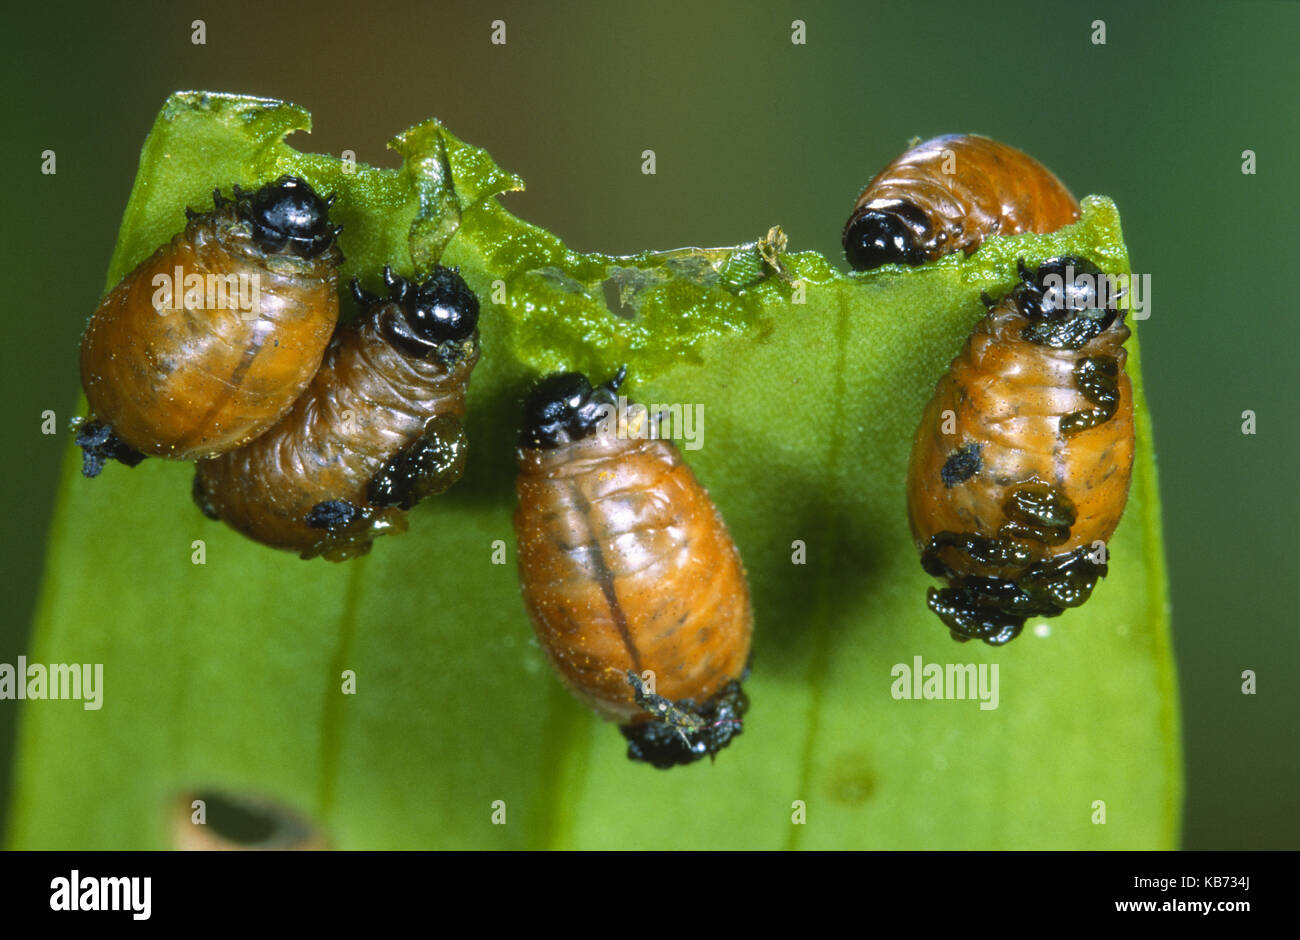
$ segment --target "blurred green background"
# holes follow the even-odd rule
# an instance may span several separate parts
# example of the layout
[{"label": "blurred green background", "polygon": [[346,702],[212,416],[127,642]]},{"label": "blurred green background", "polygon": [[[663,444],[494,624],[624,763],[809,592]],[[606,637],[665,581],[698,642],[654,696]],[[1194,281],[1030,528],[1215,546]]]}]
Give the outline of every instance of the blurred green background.
[{"label": "blurred green background", "polygon": [[[751,3],[579,4],[137,4],[122,10],[40,3],[7,14],[3,147],[5,292],[1,376],[5,406],[4,612],[0,617],[0,663],[25,652],[59,461],[76,396],[78,336],[97,301],[143,140],[164,97],[177,88],[208,89],[286,98],[312,111],[316,130],[292,145],[395,168],[384,143],[397,131],[433,114],[527,181],[529,191],[505,197],[510,211],[556,232],[577,250],[619,251],[748,242],[780,222],[794,250],[817,249],[840,263],[840,228],[861,185],[912,137],[973,130],[1022,147],[1051,167],[1077,194],[1108,193],[1121,207],[1134,271],[1152,274],[1151,318],[1141,325],[1147,389],[1155,419],[1182,698],[1186,765],[1185,848],[1293,848],[1300,844],[1300,754],[1294,740],[1300,709],[1300,541],[1297,537],[1296,327],[1286,287],[1294,277],[1294,208],[1300,195],[1299,65],[1300,3],[1181,3],[1174,9],[1123,3]],[[0,701],[0,818],[7,798],[16,703]],[[41,413],[55,410],[61,433],[41,435]],[[1258,673],[1258,695],[1241,695],[1242,670]],[[656,150],[658,175],[642,176],[640,153]],[[507,21],[506,45],[489,42],[493,19]],[[41,152],[57,153],[57,175],[40,174]],[[807,45],[789,42],[794,19],[806,22]],[[191,22],[204,19],[207,45],[191,44]],[[1257,414],[1258,434],[1240,433],[1245,409]],[[1257,175],[1240,172],[1245,149],[1257,153]],[[1090,41],[1097,19],[1106,21],[1106,45]]]}]

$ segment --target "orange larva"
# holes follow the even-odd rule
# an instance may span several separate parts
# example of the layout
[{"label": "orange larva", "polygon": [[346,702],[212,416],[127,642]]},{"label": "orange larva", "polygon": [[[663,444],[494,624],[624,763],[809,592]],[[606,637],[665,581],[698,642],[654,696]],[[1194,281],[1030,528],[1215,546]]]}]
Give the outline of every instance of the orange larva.
[{"label": "orange larva", "polygon": [[747,582],[739,554],[717,509],[671,442],[618,435],[614,415],[620,376],[594,389],[585,377],[574,372],[546,377],[528,398],[518,454],[516,530],[522,594],[542,647],[563,683],[601,715],[620,724],[631,757],[664,769],[715,754],[741,732],[747,701],[741,688],[750,653],[752,618]]},{"label": "orange larva", "polygon": [[470,375],[479,357],[478,300],[456,270],[438,267],[420,286],[384,269],[389,296],[380,298],[361,290],[355,278],[351,287],[364,312],[356,321],[340,328],[326,352],[321,368],[291,410],[271,429],[245,446],[197,464],[193,498],[206,514],[269,546],[339,561],[366,553],[377,536],[406,530],[405,512],[425,496],[442,492],[460,478],[466,461],[465,400]]},{"label": "orange larva", "polygon": [[235,187],[233,201],[214,191],[214,209],[201,215],[187,209],[188,225],[111,289],[91,318],[81,345],[81,374],[92,417],[80,427],[76,442],[84,449],[84,475],[97,476],[107,458],[133,465],[146,455],[186,460],[214,456],[239,446],[266,430],[286,412],[314,375],[338,318],[337,271],[342,259],[328,215],[329,200],[321,200],[305,181],[286,175],[250,194]]},{"label": "orange larva", "polygon": [[911,146],[876,175],[861,193],[846,224],[842,238],[847,260],[855,270],[868,270],[890,263],[917,265],[959,250],[970,253],[990,236],[1052,232],[1076,220],[1079,213],[1078,203],[1056,176],[1036,160],[1014,148],[977,135],[945,135]]},{"label": "orange larva", "polygon": [[1021,266],[1021,283],[997,304],[986,298],[988,310],[940,382],[922,418],[909,463],[908,487],[910,526],[926,572],[947,581],[947,588],[928,590],[928,604],[959,640],[979,639],[996,646],[1017,637],[1028,617],[1051,617],[1084,603],[1107,568],[1105,544],[1117,526],[1126,503],[1134,451],[1133,400],[1125,365],[1126,315],[1107,297],[1109,281],[1089,261],[1069,257],[1051,260],[1032,272]]}]

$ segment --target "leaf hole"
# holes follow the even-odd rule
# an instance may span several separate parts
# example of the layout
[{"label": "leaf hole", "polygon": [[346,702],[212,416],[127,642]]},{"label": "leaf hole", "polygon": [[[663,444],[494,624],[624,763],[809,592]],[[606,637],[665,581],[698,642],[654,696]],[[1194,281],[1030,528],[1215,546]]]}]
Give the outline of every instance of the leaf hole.
[{"label": "leaf hole", "polygon": [[180,850],[221,851],[225,850],[282,851],[326,849],[327,842],[322,831],[300,814],[271,800],[259,796],[238,794],[212,789],[187,792],[177,800],[171,827],[173,847]]},{"label": "leaf hole", "polygon": [[623,297],[623,287],[612,278],[603,281],[603,288],[605,303],[610,312],[619,317],[630,320],[635,318],[637,310],[633,303],[625,303]]}]

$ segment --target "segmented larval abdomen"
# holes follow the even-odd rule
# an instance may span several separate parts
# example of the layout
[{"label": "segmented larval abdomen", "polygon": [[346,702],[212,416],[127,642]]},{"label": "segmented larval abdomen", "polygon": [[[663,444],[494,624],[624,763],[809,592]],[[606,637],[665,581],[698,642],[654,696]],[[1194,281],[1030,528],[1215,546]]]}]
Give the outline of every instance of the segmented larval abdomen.
[{"label": "segmented larval abdomen", "polygon": [[228,451],[261,434],[285,414],[316,373],[338,318],[337,271],[340,255],[334,246],[313,259],[267,254],[252,240],[229,206],[194,218],[184,230],[135,269],[106,295],[89,323],[81,347],[81,377],[94,418],[111,426],[117,436],[140,452],[175,459],[199,459]]},{"label": "segmented larval abdomen", "polygon": [[[1037,561],[1110,539],[1126,503],[1134,446],[1131,385],[1124,369],[1127,329],[1118,323],[1077,350],[1051,348],[1020,338],[1028,320],[1003,304],[982,320],[939,384],[923,418],[909,467],[910,520],[917,546],[924,551],[933,536],[945,531],[993,538],[1009,535],[1005,527],[1018,513],[1008,511],[1008,502],[1019,492],[1028,492],[1031,498],[1069,509],[1074,519],[1049,537],[1030,527],[1011,537]],[[1062,432],[1062,420],[1097,407],[1078,385],[1080,362],[1113,359],[1118,370],[1119,400],[1113,416],[1081,431]],[[964,557],[960,573],[1009,577],[1014,573],[996,565],[980,565]]]},{"label": "segmented larval abdomen", "polygon": [[651,719],[636,703],[626,673],[654,671],[657,694],[675,700],[707,701],[743,674],[749,657],[752,618],[748,589],[738,552],[714,504],[670,442],[590,438],[548,450],[522,450],[518,483],[519,507],[515,515],[523,596],[544,650],[562,679],[576,694],[606,717],[631,724]]},{"label": "segmented larval abdomen", "polygon": [[381,525],[401,531],[406,524],[398,511],[370,505],[368,493],[372,479],[393,457],[426,434],[433,420],[445,421],[452,435],[460,430],[469,375],[478,357],[478,344],[449,371],[436,359],[411,358],[392,346],[381,328],[382,307],[341,331],[329,347],[320,371],[287,415],[268,432],[243,447],[198,465],[196,492],[208,512],[262,544],[302,552],[328,541],[328,533],[308,523],[308,516],[318,504],[343,500],[365,513],[375,508]]},{"label": "segmented larval abdomen", "polygon": [[[853,266],[862,269],[889,261],[917,264],[960,250],[970,254],[987,238],[997,235],[1054,232],[1078,219],[1079,204],[1061,181],[1044,165],[1016,148],[976,135],[949,135],[922,142],[906,150],[874,177],[859,196],[845,229],[845,246]],[[876,212],[895,218],[896,223],[881,222],[887,229],[890,224],[909,231],[908,249],[897,257],[877,256],[857,258],[851,230],[861,218]]]}]

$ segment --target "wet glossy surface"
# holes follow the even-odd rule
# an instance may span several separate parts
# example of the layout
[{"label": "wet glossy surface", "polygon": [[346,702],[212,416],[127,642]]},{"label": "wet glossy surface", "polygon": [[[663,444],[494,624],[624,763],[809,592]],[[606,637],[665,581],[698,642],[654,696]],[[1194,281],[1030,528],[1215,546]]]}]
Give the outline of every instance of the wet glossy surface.
[{"label": "wet glossy surface", "polygon": [[591,437],[548,450],[522,449],[515,523],[524,600],[544,650],[564,683],[603,715],[623,722],[649,719],[636,704],[626,673],[653,670],[659,696],[706,701],[743,673],[749,657],[752,619],[748,587],[739,555],[715,506],[670,442]]},{"label": "wet glossy surface", "polygon": [[[1052,232],[1078,219],[1080,206],[1061,181],[1037,160],[1014,148],[977,135],[945,135],[912,146],[879,172],[860,194],[845,230],[845,246],[851,265],[863,271],[887,262],[918,264],[958,250],[973,252],[988,236]],[[888,239],[897,257],[887,257],[875,250],[862,250],[851,243],[855,222],[872,213],[890,214],[912,233],[910,240]]]},{"label": "wet glossy surface", "polygon": [[[123,279],[102,301],[82,338],[81,376],[93,416],[110,425],[120,438],[144,454],[179,459],[197,459],[231,450],[266,430],[288,410],[315,373],[338,319],[337,266],[340,256],[335,245],[309,261],[289,254],[268,255],[257,245],[230,205],[192,219],[184,230]],[[208,277],[233,278],[222,302],[251,298],[256,283],[259,304],[254,316],[239,309],[208,309]],[[184,281],[195,274],[204,282],[202,305],[184,308]],[[163,275],[170,281],[176,308],[154,309]]]},{"label": "wet glossy surface", "polygon": [[[358,530],[339,537],[363,552],[374,535],[393,529],[405,530],[405,518],[399,509],[373,509],[367,499],[371,479],[396,455],[430,430],[444,443],[460,435],[468,380],[479,353],[477,334],[466,342],[454,366],[449,369],[437,358],[412,358],[395,349],[386,337],[385,321],[401,314],[392,303],[373,306],[360,320],[342,329],[327,351],[321,369],[289,413],[270,431],[242,448],[198,465],[198,483],[215,515],[250,537],[275,547],[315,553],[329,548],[329,532],[307,525],[306,518],[317,503],[343,499],[364,511]],[[459,468],[451,468],[442,489],[459,477]]]}]

